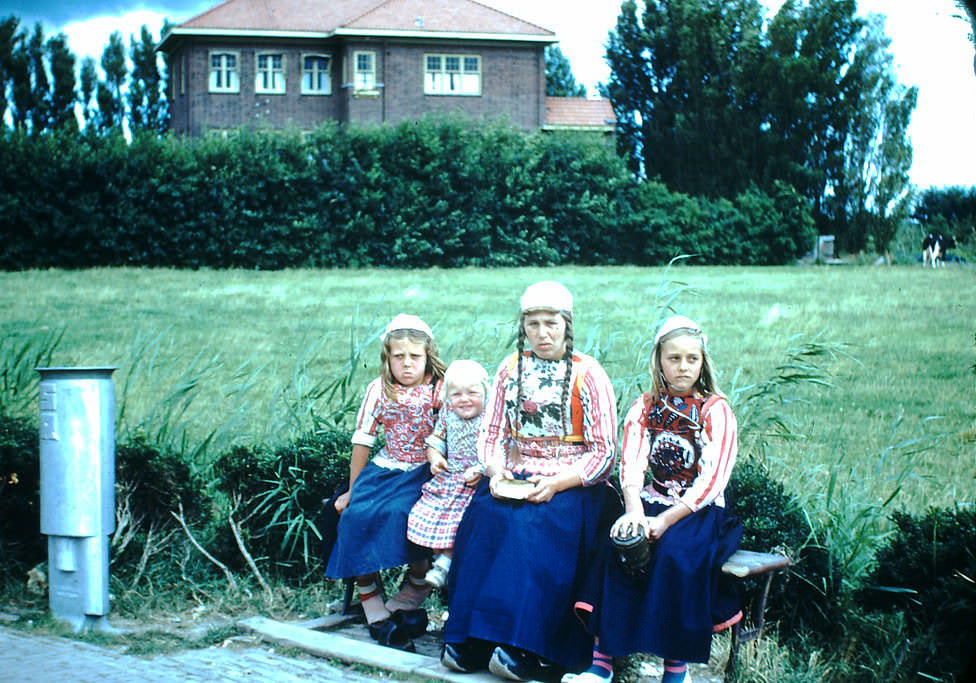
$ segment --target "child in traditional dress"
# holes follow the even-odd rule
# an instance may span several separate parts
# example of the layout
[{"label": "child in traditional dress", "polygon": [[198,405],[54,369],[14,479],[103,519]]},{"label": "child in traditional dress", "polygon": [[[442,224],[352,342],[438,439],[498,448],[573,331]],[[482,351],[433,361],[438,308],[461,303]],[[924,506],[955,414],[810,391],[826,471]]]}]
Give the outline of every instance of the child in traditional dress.
[{"label": "child in traditional dress", "polygon": [[612,657],[641,652],[652,653],[664,659],[663,683],[688,682],[687,661],[708,662],[712,634],[741,620],[738,599],[723,580],[720,567],[737,548],[743,530],[736,519],[726,511],[724,494],[737,454],[737,423],[728,403],[716,384],[705,336],[695,322],[681,315],[668,318],[656,335],[651,356],[652,389],[637,399],[625,418],[620,477],[626,511],[611,527],[610,535],[619,539],[642,533],[650,542],[650,560],[643,573],[626,572],[610,538],[605,538],[583,601],[576,603],[577,611],[596,636],[592,666],[583,673],[564,675],[564,683],[604,683],[612,678]]},{"label": "child in traditional dress", "polygon": [[456,360],[448,366],[444,379],[444,403],[449,410],[442,410],[432,433],[427,439],[427,456],[433,478],[424,485],[421,497],[411,510],[407,528],[407,537],[413,543],[433,550],[436,558],[425,579],[432,587],[439,588],[444,585],[450,565],[455,535],[462,516],[472,497],[483,472],[483,466],[478,460],[477,441],[484,401],[488,391],[488,374],[480,364],[471,360]]},{"label": "child in traditional dress", "polygon": [[[335,508],[340,514],[336,541],[325,572],[329,578],[355,578],[371,636],[382,644],[412,650],[412,640],[428,623],[420,605],[432,589],[423,579],[429,567],[428,551],[408,542],[406,531],[408,514],[431,475],[427,465],[425,439],[431,434],[438,413],[444,364],[439,360],[432,331],[419,317],[398,314],[385,329],[381,352],[381,376],[369,383],[357,420],[350,463],[350,490],[336,499]],[[409,572],[399,593],[384,604],[378,570],[410,564]],[[370,461],[370,452],[380,425],[385,433],[385,447]]]}]

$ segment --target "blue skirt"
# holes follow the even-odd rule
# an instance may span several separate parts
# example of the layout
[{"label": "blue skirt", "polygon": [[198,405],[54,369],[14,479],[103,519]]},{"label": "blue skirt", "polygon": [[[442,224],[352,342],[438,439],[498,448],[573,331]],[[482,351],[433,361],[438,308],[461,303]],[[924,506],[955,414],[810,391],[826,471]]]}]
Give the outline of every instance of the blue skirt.
[{"label": "blue skirt", "polygon": [[[660,539],[652,543],[647,576],[635,581],[622,572],[617,554],[608,534],[603,536],[595,563],[577,610],[600,641],[600,649],[609,655],[620,657],[635,653],[650,653],[668,659],[696,662],[708,662],[713,631],[732,625],[741,617],[740,603],[735,587],[721,572],[721,566],[736,550],[742,535],[742,528],[736,517],[721,507],[711,505],[686,517],[670,527]],[[652,516],[666,510],[666,505],[645,503],[646,515]]]},{"label": "blue skirt", "polygon": [[459,525],[448,582],[449,616],[444,632],[444,641],[459,644],[471,638],[519,647],[536,654],[568,670],[579,671],[590,663],[593,639],[573,613],[572,605],[583,584],[587,566],[595,547],[604,507],[612,503],[610,486],[576,487],[556,494],[548,503],[499,501],[490,495],[487,478],[483,478]]},{"label": "blue skirt", "polygon": [[429,550],[408,542],[406,534],[409,511],[421,496],[421,488],[431,477],[429,466],[419,466],[407,471],[380,467],[369,461],[354,483],[349,505],[339,517],[336,540],[326,570],[326,577],[337,579],[367,575],[382,569],[400,566],[429,556]]}]

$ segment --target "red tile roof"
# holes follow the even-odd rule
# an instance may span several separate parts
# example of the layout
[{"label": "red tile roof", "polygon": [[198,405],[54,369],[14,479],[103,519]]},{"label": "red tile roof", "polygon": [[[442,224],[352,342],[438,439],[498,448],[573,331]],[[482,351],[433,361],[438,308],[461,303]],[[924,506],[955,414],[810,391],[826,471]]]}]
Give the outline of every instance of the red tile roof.
[{"label": "red tile roof", "polygon": [[617,121],[609,100],[601,98],[597,99],[591,99],[579,97],[546,97],[546,128],[557,129],[588,129],[613,131]]},{"label": "red tile roof", "polygon": [[555,42],[555,34],[551,31],[488,7],[472,0],[227,0],[222,3],[176,27],[182,33],[188,30],[290,31],[318,33],[332,33],[338,30],[345,33],[380,31],[397,33],[418,32],[461,34],[497,34],[508,37],[527,37]]}]

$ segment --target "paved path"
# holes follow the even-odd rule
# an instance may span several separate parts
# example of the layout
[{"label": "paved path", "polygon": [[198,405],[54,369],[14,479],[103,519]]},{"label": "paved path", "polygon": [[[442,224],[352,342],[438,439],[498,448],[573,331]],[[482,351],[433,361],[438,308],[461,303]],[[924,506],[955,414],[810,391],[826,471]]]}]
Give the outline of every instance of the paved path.
[{"label": "paved path", "polygon": [[374,682],[380,677],[370,677],[314,657],[283,656],[275,653],[272,647],[255,644],[182,651],[150,658],[122,654],[111,649],[68,638],[33,634],[0,626],[0,682],[110,683],[138,681],[171,682],[180,681],[235,681],[240,680],[306,683],[315,682],[348,681]]},{"label": "paved path", "polygon": [[[191,681],[268,681],[288,683],[307,683],[349,681],[357,683],[405,679],[465,683],[499,682],[487,672],[463,675],[446,670],[438,661],[439,639],[428,636],[417,640],[418,652],[413,654],[381,647],[370,641],[363,626],[340,618],[326,633],[297,624],[287,624],[260,617],[253,617],[239,622],[241,628],[255,635],[232,637],[225,645],[146,657],[122,653],[110,647],[98,646],[70,638],[35,634],[0,625],[0,680],[4,683],[38,682],[45,683],[126,683],[134,681],[149,681],[165,683]],[[693,665],[693,679],[699,683],[719,683],[722,676],[702,665]],[[640,680],[655,681],[660,680],[660,667],[648,665],[641,673]],[[373,667],[377,673],[370,675],[339,664],[339,660]],[[283,646],[288,648],[288,655],[276,653]]]}]

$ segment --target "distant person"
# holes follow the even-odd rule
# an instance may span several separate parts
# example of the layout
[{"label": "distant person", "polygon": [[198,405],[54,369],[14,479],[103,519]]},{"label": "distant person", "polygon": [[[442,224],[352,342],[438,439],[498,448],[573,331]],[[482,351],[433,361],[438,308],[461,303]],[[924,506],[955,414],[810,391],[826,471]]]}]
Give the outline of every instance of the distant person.
[{"label": "distant person", "polygon": [[455,360],[448,366],[444,376],[443,404],[447,410],[442,409],[433,431],[427,438],[427,456],[433,478],[423,486],[421,496],[410,512],[407,528],[407,537],[413,543],[432,550],[435,556],[432,568],[426,573],[425,581],[437,589],[445,584],[450,567],[456,531],[465,510],[470,502],[484,470],[477,456],[477,440],[484,404],[488,391],[489,377],[484,368],[474,360]]},{"label": "distant person", "polygon": [[444,630],[443,664],[454,671],[469,672],[487,668],[498,677],[514,680],[531,680],[585,667],[593,642],[572,611],[572,601],[586,570],[597,539],[600,518],[612,489],[604,482],[615,466],[616,414],[614,393],[609,378],[596,360],[573,349],[573,295],[560,283],[545,281],[528,286],[520,301],[516,352],[504,360],[496,372],[481,426],[477,451],[487,470],[457,530],[453,563],[448,579],[449,617]]},{"label": "distant person", "polygon": [[[432,330],[417,316],[399,314],[387,325],[382,339],[380,376],[369,384],[357,418],[350,464],[350,490],[336,499],[335,508],[340,513],[336,541],[325,572],[330,579],[355,577],[370,636],[383,645],[412,650],[412,640],[427,628],[426,612],[419,607],[432,589],[423,579],[429,568],[428,551],[407,541],[407,518],[412,507],[421,496],[421,488],[431,477],[427,462],[425,440],[431,434],[438,414],[444,365],[438,358]],[[408,564],[410,568],[401,590],[384,604],[378,571]],[[386,446],[370,460],[379,427],[383,428]]]},{"label": "distant person", "polygon": [[[696,323],[682,315],[667,319],[655,336],[650,360],[651,390],[638,398],[627,413],[621,450],[620,480],[626,509],[605,537],[577,610],[595,636],[591,667],[579,674],[568,674],[561,679],[567,683],[605,683],[612,678],[612,658],[638,653],[651,653],[664,658],[663,683],[687,681],[687,661],[708,662],[713,631],[731,626],[742,617],[737,598],[722,580],[721,567],[737,548],[742,532],[741,524],[726,511],[724,493],[737,456],[737,424],[729,404],[717,386],[706,337]],[[621,553],[618,543],[628,549]]]}]

